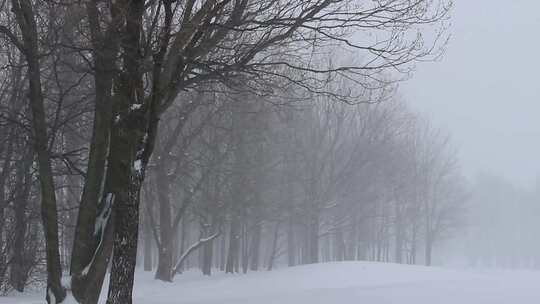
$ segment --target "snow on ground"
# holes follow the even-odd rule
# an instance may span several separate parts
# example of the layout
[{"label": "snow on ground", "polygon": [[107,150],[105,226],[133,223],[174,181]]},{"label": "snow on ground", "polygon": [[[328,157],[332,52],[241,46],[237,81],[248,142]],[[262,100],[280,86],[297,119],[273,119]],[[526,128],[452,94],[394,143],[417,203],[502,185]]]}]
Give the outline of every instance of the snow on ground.
[{"label": "snow on ground", "polygon": [[[227,275],[219,273],[211,277],[204,277],[198,272],[192,271],[177,277],[174,283],[165,283],[153,280],[152,275],[147,273],[139,273],[136,279],[135,304],[252,304],[330,304],[334,303],[407,304],[534,304],[540,303],[540,272],[528,271],[472,271],[364,262],[343,262],[301,266],[281,269],[270,272],[259,272],[246,275]],[[0,304],[25,304],[44,303],[42,294],[26,294],[22,296],[0,297]]]}]

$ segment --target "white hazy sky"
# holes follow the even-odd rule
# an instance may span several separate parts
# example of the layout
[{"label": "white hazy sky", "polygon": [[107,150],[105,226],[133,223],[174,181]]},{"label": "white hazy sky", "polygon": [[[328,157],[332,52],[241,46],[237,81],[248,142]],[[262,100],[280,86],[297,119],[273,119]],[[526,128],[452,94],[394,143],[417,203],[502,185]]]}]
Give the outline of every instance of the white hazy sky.
[{"label": "white hazy sky", "polygon": [[540,0],[455,0],[451,29],[452,37],[445,56],[440,62],[419,64],[413,78],[401,85],[402,94],[415,109],[431,118],[434,124],[450,132],[454,142],[459,149],[463,169],[468,176],[473,177],[480,171],[487,171],[501,175],[519,185],[532,185],[540,171]]}]

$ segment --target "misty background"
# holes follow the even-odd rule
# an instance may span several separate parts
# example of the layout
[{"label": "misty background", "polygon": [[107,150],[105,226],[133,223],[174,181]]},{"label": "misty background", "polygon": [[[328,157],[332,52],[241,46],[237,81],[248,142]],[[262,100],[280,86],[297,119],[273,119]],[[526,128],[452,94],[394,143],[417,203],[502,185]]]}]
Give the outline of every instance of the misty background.
[{"label": "misty background", "polygon": [[540,173],[538,158],[540,154],[540,124],[538,117],[540,110],[540,88],[538,84],[540,41],[536,38],[540,27],[539,2],[531,0],[503,1],[499,0],[455,0],[452,15],[451,40],[441,61],[419,65],[412,78],[401,85],[402,92],[409,104],[432,119],[434,123],[448,130],[452,135],[453,142],[458,146],[462,167],[466,175],[472,179],[484,171],[505,177],[520,187],[532,187]]},{"label": "misty background", "polygon": [[[467,224],[457,238],[448,241],[439,251],[445,253],[439,263],[486,267],[527,267],[532,265],[523,265],[514,257],[540,252],[534,244],[534,233],[540,213],[537,206],[540,199],[539,190],[540,164],[537,159],[540,152],[540,124],[538,117],[540,111],[538,78],[540,42],[535,38],[540,24],[540,17],[536,13],[540,7],[538,1],[455,0],[452,16],[451,40],[442,59],[431,64],[419,65],[413,77],[401,85],[401,91],[409,104],[428,118],[436,125],[448,131],[457,148],[462,171],[471,184],[471,196]],[[481,255],[489,257],[481,263],[476,260]],[[467,241],[461,239],[465,234]]]}]

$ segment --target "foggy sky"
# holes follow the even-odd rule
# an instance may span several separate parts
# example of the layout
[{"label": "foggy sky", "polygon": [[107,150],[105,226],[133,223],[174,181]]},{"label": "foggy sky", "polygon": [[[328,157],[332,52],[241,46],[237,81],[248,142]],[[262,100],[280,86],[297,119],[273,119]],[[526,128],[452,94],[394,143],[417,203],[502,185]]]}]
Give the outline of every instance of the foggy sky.
[{"label": "foggy sky", "polygon": [[518,185],[527,186],[533,184],[540,173],[540,41],[540,0],[455,0],[451,29],[452,37],[444,58],[440,62],[420,64],[412,79],[401,85],[403,95],[413,107],[432,119],[434,124],[447,130],[452,134],[453,141],[460,151],[461,164],[467,176],[474,178],[479,171],[485,171],[504,176]]}]

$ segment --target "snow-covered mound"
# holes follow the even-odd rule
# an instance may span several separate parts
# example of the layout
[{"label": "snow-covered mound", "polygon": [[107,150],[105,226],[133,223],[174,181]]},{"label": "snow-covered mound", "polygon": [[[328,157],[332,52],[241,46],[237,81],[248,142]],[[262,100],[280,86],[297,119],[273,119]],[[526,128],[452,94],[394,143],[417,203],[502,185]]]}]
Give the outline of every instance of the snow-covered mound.
[{"label": "snow-covered mound", "polygon": [[[474,272],[391,264],[360,262],[341,262],[293,267],[269,272],[261,272],[244,275],[227,275],[219,273],[211,277],[203,277],[197,272],[191,272],[178,276],[173,284],[154,281],[151,274],[139,273],[136,282],[135,303],[140,304],[252,304],[294,304],[367,303],[371,304],[388,303],[411,304],[513,304],[540,303],[540,272],[522,271]],[[23,296],[0,298],[0,304],[20,304],[41,303],[42,294],[28,294]]]}]

